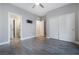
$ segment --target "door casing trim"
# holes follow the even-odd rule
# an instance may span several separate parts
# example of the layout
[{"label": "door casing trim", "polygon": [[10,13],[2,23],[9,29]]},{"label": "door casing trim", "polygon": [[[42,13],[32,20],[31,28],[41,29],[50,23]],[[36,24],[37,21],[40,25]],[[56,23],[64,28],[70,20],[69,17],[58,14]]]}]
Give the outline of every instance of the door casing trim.
[{"label": "door casing trim", "polygon": [[21,35],[20,41],[22,37],[22,16],[16,13],[10,12],[8,12],[8,41],[10,44],[10,16],[13,15],[21,17],[20,18],[20,25],[21,23],[20,32],[20,37]]}]

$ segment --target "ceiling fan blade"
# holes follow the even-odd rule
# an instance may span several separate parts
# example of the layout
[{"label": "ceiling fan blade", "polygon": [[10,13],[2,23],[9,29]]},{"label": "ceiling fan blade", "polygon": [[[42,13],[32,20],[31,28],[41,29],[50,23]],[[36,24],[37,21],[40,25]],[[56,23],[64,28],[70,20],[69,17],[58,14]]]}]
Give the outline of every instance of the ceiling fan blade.
[{"label": "ceiling fan blade", "polygon": [[45,7],[40,3],[39,5],[43,8]]},{"label": "ceiling fan blade", "polygon": [[34,4],[32,8],[33,8],[37,5]]}]

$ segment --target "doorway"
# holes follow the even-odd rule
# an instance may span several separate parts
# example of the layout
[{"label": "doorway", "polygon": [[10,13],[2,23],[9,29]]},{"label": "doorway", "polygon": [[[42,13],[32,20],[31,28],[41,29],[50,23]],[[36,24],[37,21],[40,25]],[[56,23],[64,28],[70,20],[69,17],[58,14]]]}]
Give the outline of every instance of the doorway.
[{"label": "doorway", "polygon": [[11,45],[17,47],[15,46],[19,45],[21,38],[21,23],[22,17],[21,16],[14,13],[9,12],[8,15],[9,21],[8,19],[9,23],[9,29],[8,27],[9,31],[9,37],[10,43]]},{"label": "doorway", "polygon": [[44,20],[37,20],[36,23],[36,37],[44,37]]}]

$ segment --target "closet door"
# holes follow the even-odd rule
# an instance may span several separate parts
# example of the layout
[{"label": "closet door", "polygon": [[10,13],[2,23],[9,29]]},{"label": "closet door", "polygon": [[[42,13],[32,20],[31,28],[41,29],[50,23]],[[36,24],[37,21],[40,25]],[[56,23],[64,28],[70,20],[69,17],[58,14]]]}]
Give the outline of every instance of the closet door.
[{"label": "closet door", "polygon": [[68,41],[72,42],[75,41],[75,14],[73,13],[69,14],[67,14],[60,16],[59,23],[59,39],[61,40]]},{"label": "closet door", "polygon": [[59,16],[59,40],[66,40],[67,38],[67,31],[66,33],[67,29],[67,22],[65,21],[68,21],[64,18],[66,18],[66,15],[63,15]]},{"label": "closet door", "polygon": [[58,39],[58,18],[56,17],[49,19],[49,35],[51,38]]}]

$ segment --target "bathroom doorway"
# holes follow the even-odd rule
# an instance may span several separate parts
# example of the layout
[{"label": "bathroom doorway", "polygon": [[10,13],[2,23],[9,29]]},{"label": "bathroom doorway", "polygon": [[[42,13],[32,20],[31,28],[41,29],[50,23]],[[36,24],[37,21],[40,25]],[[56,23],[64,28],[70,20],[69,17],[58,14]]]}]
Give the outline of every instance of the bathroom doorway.
[{"label": "bathroom doorway", "polygon": [[9,30],[8,34],[9,32],[9,37],[10,43],[11,45],[16,46],[20,43],[21,37],[21,23],[22,17],[21,16],[14,13],[9,12],[8,15],[9,21],[8,19],[9,23],[8,22],[9,26],[8,28]]}]

